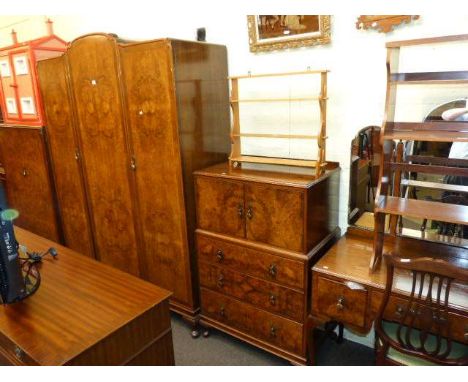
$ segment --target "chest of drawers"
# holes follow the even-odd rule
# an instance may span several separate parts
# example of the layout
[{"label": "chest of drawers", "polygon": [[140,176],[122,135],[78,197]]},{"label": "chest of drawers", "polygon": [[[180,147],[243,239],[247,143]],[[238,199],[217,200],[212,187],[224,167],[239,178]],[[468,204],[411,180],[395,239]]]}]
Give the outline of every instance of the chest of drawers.
[{"label": "chest of drawers", "polygon": [[198,228],[196,232],[198,267],[201,293],[201,324],[221,330],[297,364],[307,364],[306,321],[310,289],[309,268],[326,250],[340,233],[337,226],[338,208],[339,167],[331,163],[324,176],[317,179],[310,173],[296,173],[293,168],[283,167],[274,171],[270,166],[232,169],[225,163],[195,172],[197,219]]}]

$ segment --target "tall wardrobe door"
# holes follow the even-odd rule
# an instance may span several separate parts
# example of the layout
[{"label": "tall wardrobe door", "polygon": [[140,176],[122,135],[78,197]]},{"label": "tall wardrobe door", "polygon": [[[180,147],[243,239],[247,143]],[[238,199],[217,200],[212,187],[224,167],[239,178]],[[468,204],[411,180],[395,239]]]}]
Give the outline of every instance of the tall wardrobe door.
[{"label": "tall wardrobe door", "polygon": [[121,104],[115,54],[115,42],[104,35],[94,35],[75,40],[69,49],[68,53],[71,81],[76,104],[79,137],[85,178],[90,203],[97,258],[106,263],[138,276],[139,270],[131,190],[129,184],[129,162],[126,144],[126,140],[121,111]]},{"label": "tall wardrobe door", "polygon": [[149,281],[174,292],[173,299],[192,304],[190,262],[188,250],[179,143],[175,107],[174,84],[171,69],[171,51],[167,42],[155,42],[122,48],[121,53],[127,94],[130,128],[137,168],[135,172],[139,205],[139,215],[144,238],[146,270]]},{"label": "tall wardrobe door", "polygon": [[4,164],[6,175],[6,190],[9,207],[18,210],[20,216],[13,222],[20,227],[56,242],[60,241],[52,186],[47,161],[47,155],[42,128],[26,127],[0,127],[0,146],[2,150]]},{"label": "tall wardrobe door", "polygon": [[90,257],[94,257],[91,232],[86,208],[86,202],[80,170],[79,154],[74,136],[72,109],[70,103],[66,77],[64,56],[38,62],[38,71],[47,125],[47,133],[52,161],[52,167],[55,181],[57,197],[61,216],[63,233],[66,246]]}]

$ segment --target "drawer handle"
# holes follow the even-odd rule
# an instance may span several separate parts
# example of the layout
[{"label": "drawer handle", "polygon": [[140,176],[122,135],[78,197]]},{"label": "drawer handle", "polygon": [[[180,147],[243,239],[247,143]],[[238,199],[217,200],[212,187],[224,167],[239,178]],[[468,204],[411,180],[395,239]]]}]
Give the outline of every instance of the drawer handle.
[{"label": "drawer handle", "polygon": [[221,306],[219,313],[220,316],[224,318],[226,315],[225,311],[225,307],[223,306]]},{"label": "drawer handle", "polygon": [[25,178],[28,174],[28,170],[27,172],[26,168],[23,168],[22,172],[21,173]]},{"label": "drawer handle", "polygon": [[237,212],[240,219],[241,217],[242,219],[244,211],[243,206],[242,204],[239,204],[237,208]]},{"label": "drawer handle", "polygon": [[16,357],[20,360],[22,360],[25,354],[23,350],[21,348],[17,347],[15,347],[14,352]]},{"label": "drawer handle", "polygon": [[277,334],[277,330],[275,326],[272,325],[270,328],[270,336],[274,338],[276,338]]},{"label": "drawer handle", "polygon": [[398,304],[395,312],[395,315],[398,317],[402,317],[404,310],[402,306],[399,305]]},{"label": "drawer handle", "polygon": [[79,149],[75,149],[75,154],[74,156],[76,161],[78,161],[80,158],[80,154],[78,150]]},{"label": "drawer handle", "polygon": [[218,280],[217,283],[218,287],[223,287],[224,285],[224,278],[223,274],[221,274],[218,276]]},{"label": "drawer handle", "polygon": [[247,211],[246,215],[249,220],[251,220],[253,217],[253,210],[251,206],[249,206],[247,210]]},{"label": "drawer handle", "polygon": [[274,305],[272,306],[276,305],[277,299],[277,297],[272,293],[270,293],[269,300],[271,305]]},{"label": "drawer handle", "polygon": [[275,277],[277,273],[277,265],[273,263],[269,267],[269,274],[273,277]]},{"label": "drawer handle", "polygon": [[219,262],[223,261],[224,257],[224,252],[220,249],[219,248],[216,252],[216,256]]},{"label": "drawer handle", "polygon": [[343,296],[340,296],[338,299],[336,306],[337,309],[341,311],[342,310],[344,309],[344,300],[345,300]]}]

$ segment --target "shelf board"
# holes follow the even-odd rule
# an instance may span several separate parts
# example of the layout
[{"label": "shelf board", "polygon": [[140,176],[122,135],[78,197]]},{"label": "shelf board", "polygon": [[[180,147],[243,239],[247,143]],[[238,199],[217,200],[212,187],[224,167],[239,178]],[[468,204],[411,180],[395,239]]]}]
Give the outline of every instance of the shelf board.
[{"label": "shelf board", "polygon": [[419,123],[413,122],[386,122],[383,139],[405,140],[424,141],[447,142],[468,142],[468,123],[460,122],[437,122],[436,121]]},{"label": "shelf board", "polygon": [[228,77],[228,79],[245,79],[252,78],[273,77],[278,77],[294,75],[299,75],[316,74],[327,73],[330,71],[328,70],[307,70],[305,71],[288,72],[278,73],[256,74],[249,74],[245,75],[233,76]]},{"label": "shelf board", "polygon": [[442,183],[424,181],[420,181],[408,179],[401,180],[401,185],[409,187],[417,187],[431,189],[446,191],[458,192],[463,193],[468,193],[468,186],[459,185]]},{"label": "shelf board", "polygon": [[389,196],[381,196],[374,210],[377,213],[384,213],[394,215],[408,216],[416,218],[427,219],[457,224],[468,225],[468,206],[429,201],[413,199],[407,199]]},{"label": "shelf board", "polygon": [[[320,139],[320,136],[314,135],[283,134],[270,134],[250,133],[242,133],[238,134],[232,134],[231,133],[232,137],[245,137],[266,138],[272,138],[297,139],[310,139],[315,140]],[[328,137],[324,137],[325,140]]]},{"label": "shelf board", "polygon": [[392,83],[409,84],[433,84],[460,83],[460,84],[468,82],[468,71],[446,71],[444,72],[423,72],[401,73],[392,73],[390,76],[390,80]]},{"label": "shelf board", "polygon": [[328,99],[323,97],[317,96],[313,96],[315,97],[308,97],[286,98],[260,98],[254,99],[256,98],[250,99],[233,99],[229,101],[232,103],[253,103],[274,102],[288,102],[309,101],[315,101],[324,100]]},{"label": "shelf board", "polygon": [[[229,161],[236,162],[258,163],[261,164],[273,164],[294,166],[305,167],[317,167],[317,160],[304,160],[298,159],[278,158],[266,157],[242,155],[237,157],[231,157]],[[322,162],[322,167],[324,167],[328,164]]]},{"label": "shelf board", "polygon": [[424,240],[420,239],[403,237],[399,236],[395,240],[389,252],[401,258],[416,258],[422,256],[442,260],[450,260],[457,266],[468,270],[468,253],[467,249],[456,245],[452,245],[445,243]]},{"label": "shelf board", "polygon": [[402,46],[406,46],[419,45],[428,44],[443,43],[457,41],[461,41],[468,40],[468,34],[464,34],[462,35],[458,35],[442,36],[426,38],[408,40],[398,41],[387,42],[386,45],[387,48],[398,48]]}]

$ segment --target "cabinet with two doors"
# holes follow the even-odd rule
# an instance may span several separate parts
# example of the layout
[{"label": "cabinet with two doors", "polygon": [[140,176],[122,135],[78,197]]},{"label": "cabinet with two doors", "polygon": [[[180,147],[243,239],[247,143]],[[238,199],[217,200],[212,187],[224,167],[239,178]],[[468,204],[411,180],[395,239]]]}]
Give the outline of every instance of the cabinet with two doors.
[{"label": "cabinet with two doors", "polygon": [[201,324],[219,329],[297,364],[307,364],[307,346],[305,326],[310,281],[309,268],[320,257],[339,234],[337,225],[338,207],[339,167],[331,162],[325,174],[319,178],[305,172],[297,175],[288,166],[279,171],[251,168],[231,168],[227,163],[217,165],[195,172],[197,219],[197,250],[201,297]]}]

